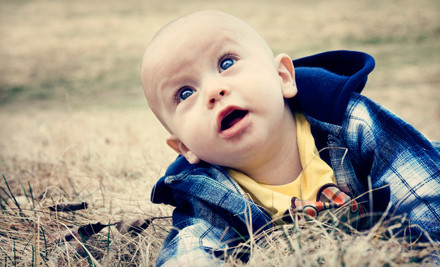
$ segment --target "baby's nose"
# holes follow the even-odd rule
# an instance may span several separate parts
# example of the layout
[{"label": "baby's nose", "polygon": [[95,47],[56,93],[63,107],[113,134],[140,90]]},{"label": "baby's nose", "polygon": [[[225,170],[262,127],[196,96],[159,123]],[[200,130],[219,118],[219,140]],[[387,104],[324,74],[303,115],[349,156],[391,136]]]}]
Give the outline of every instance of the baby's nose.
[{"label": "baby's nose", "polygon": [[214,93],[209,100],[209,104],[211,104],[211,105],[218,101],[221,97],[225,96],[226,92],[225,89],[221,89],[217,91],[219,92],[218,93]]},{"label": "baby's nose", "polygon": [[205,100],[208,106],[208,108],[212,108],[216,102],[217,102],[221,99],[229,94],[229,88],[220,77],[212,77],[211,79],[207,79],[204,84],[204,88],[206,93],[206,100]]}]

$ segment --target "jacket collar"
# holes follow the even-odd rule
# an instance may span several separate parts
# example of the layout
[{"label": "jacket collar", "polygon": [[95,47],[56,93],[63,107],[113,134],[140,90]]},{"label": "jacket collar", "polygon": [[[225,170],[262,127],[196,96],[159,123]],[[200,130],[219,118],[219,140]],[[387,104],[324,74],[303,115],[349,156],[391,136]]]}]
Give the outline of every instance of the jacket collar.
[{"label": "jacket collar", "polygon": [[151,199],[153,203],[165,203],[176,207],[185,204],[194,205],[196,200],[207,203],[217,210],[220,214],[223,210],[228,214],[232,214],[238,219],[242,221],[245,226],[250,219],[249,216],[252,216],[254,231],[264,229],[270,226],[271,216],[265,211],[255,204],[251,204],[252,200],[248,198],[243,190],[227,173],[226,169],[219,166],[203,163],[192,165],[188,163],[184,157],[179,156],[167,171],[166,175],[159,180],[152,190]]}]

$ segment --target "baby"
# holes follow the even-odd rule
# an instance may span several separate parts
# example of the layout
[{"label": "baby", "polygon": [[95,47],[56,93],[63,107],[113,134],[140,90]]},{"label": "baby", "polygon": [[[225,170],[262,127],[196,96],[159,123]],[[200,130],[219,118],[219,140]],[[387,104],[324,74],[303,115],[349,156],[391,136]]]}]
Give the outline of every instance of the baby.
[{"label": "baby", "polygon": [[[367,211],[381,211],[388,207],[393,214],[406,214],[413,224],[417,224],[433,237],[438,238],[440,234],[440,145],[427,140],[413,128],[377,104],[359,94],[365,85],[368,73],[374,68],[374,60],[367,54],[349,51],[332,51],[292,61],[287,54],[274,55],[265,41],[252,27],[236,17],[217,11],[200,11],[177,19],[168,24],[157,33],[147,48],[142,61],[141,72],[142,85],[150,108],[169,132],[167,144],[180,155],[155,186],[152,195],[152,202],[169,204],[176,207],[173,214],[174,228],[166,239],[158,259],[157,265],[177,263],[208,264],[221,263],[228,250],[256,232],[268,229],[277,224],[291,222],[294,214],[316,217],[323,211],[347,207],[351,217],[356,218],[358,228],[369,223],[364,220]],[[369,202],[366,192],[374,192],[373,203]],[[420,228],[411,229],[411,233],[420,234]],[[366,194],[366,199],[358,198]]]}]

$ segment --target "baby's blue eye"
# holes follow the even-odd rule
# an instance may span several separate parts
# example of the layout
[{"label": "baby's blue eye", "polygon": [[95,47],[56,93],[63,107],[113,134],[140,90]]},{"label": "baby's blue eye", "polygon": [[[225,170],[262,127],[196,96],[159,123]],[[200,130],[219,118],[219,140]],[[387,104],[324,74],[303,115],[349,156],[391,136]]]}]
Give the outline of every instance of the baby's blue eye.
[{"label": "baby's blue eye", "polygon": [[190,97],[194,92],[194,89],[188,88],[184,88],[180,91],[179,95],[180,99],[180,101],[183,101]]},{"label": "baby's blue eye", "polygon": [[229,68],[233,65],[234,65],[235,61],[234,60],[230,58],[227,58],[223,60],[220,63],[220,68],[223,70],[225,70]]}]

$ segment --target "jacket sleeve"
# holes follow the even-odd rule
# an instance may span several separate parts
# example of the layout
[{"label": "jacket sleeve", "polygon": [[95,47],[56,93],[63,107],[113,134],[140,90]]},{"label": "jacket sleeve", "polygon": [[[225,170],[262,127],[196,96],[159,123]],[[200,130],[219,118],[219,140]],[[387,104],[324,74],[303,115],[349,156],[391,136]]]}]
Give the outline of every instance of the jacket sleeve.
[{"label": "jacket sleeve", "polygon": [[200,221],[193,224],[182,229],[173,229],[167,238],[163,245],[156,263],[157,266],[192,266],[190,265],[199,266],[213,266],[222,264],[223,262],[215,257],[212,252],[212,247],[206,246],[206,240],[205,242],[205,246],[200,245],[200,232],[207,228],[206,222]]},{"label": "jacket sleeve", "polygon": [[190,207],[180,206],[173,211],[173,228],[164,242],[156,263],[159,266],[211,266],[220,265],[225,263],[223,259],[227,253],[229,248],[239,241],[239,236],[217,212],[209,206],[199,202],[194,202]]},{"label": "jacket sleeve", "polygon": [[384,201],[388,196],[391,206],[391,215],[395,214],[407,216],[409,224],[420,226],[423,230],[417,227],[407,228],[405,235],[413,234],[417,237],[421,232],[427,231],[433,239],[440,240],[440,156],[438,143],[429,141],[418,131],[392,113],[370,100],[359,95],[355,95],[352,99],[346,114],[346,124],[345,141],[350,151],[350,157],[361,181],[366,189],[370,183],[374,189],[386,187],[389,195],[383,197]]}]

